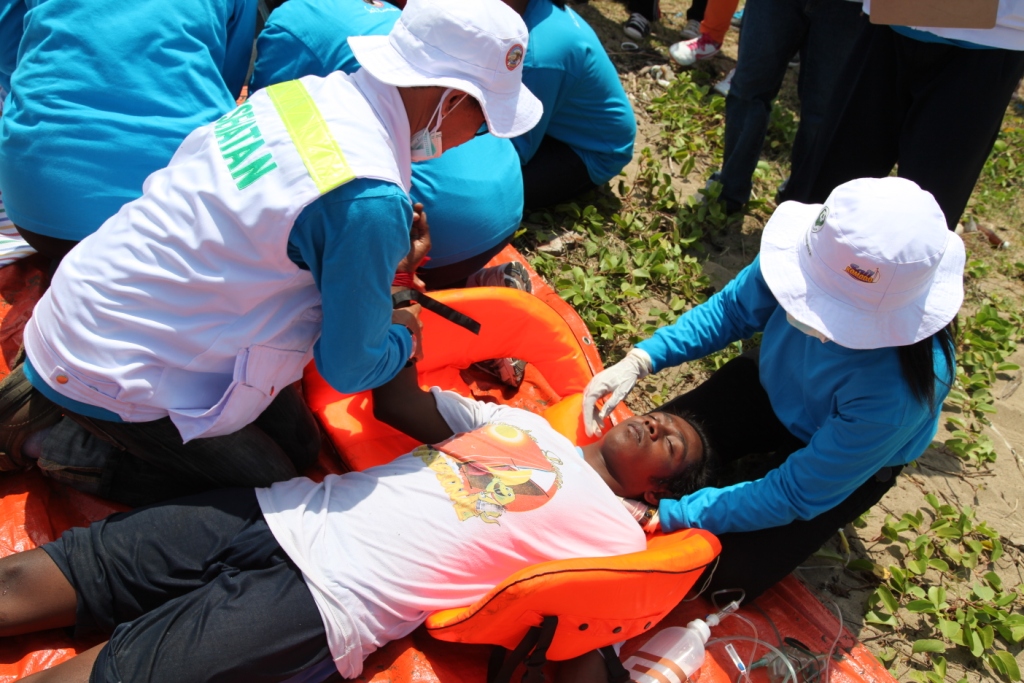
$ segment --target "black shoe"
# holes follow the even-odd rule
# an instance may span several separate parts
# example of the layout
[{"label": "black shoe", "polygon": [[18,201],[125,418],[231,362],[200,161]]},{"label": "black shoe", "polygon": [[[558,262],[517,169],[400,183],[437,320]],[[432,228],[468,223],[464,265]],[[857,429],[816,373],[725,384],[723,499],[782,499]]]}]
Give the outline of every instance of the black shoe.
[{"label": "black shoe", "polygon": [[650,21],[645,17],[638,13],[632,13],[629,18],[623,25],[623,31],[627,37],[635,41],[642,41],[650,35],[651,30]]},{"label": "black shoe", "polygon": [[62,413],[61,408],[32,387],[25,376],[23,365],[18,365],[0,384],[0,472],[23,470],[32,463],[22,456],[22,447],[26,439],[34,432],[53,426],[61,419]]}]

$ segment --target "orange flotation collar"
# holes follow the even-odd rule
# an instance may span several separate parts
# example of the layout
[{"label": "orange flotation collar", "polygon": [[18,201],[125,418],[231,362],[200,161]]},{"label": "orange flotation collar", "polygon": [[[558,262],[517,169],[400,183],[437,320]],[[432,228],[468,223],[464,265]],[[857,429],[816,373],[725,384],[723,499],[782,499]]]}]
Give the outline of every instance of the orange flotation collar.
[{"label": "orange flotation collar", "polygon": [[[526,643],[529,651],[543,647],[540,659],[564,660],[645,633],[674,608],[721,549],[718,540],[708,532],[694,529],[651,538],[646,551],[617,557],[577,559],[544,563],[516,573],[473,605],[434,613],[427,621],[427,630],[438,639],[454,642],[494,644],[511,649]],[[533,406],[562,434],[578,445],[590,443],[582,423],[582,392],[593,373],[584,348],[570,324],[541,299],[517,290],[500,288],[476,288],[431,293],[439,301],[482,324],[478,336],[425,310],[422,314],[424,358],[417,366],[421,386],[438,386],[470,396],[471,390],[461,371],[482,359],[509,357],[526,359],[553,396],[544,406]],[[323,423],[328,434],[348,466],[359,470],[383,463],[420,445],[373,418],[371,392],[345,396],[332,390],[311,366],[304,379],[307,401]],[[464,451],[472,453],[475,464],[481,462],[480,434],[470,433],[435,446],[457,457]],[[547,466],[547,461],[531,463],[528,453],[516,453],[525,466]],[[617,418],[631,414],[623,407]],[[504,401],[515,406],[515,396]]]},{"label": "orange flotation collar", "polygon": [[[528,360],[535,383],[543,385],[546,405],[534,406],[562,433],[579,445],[593,441],[584,433],[581,415],[582,397],[576,396],[565,406],[558,404],[562,399],[580,394],[593,374],[582,343],[570,325],[544,301],[522,291],[504,288],[472,288],[431,293],[435,299],[481,323],[479,335],[455,325],[426,310],[422,311],[423,333],[423,360],[417,364],[420,386],[436,386],[468,396],[473,394],[461,371],[479,361],[494,358],[513,357]],[[418,445],[414,440],[379,422],[373,416],[371,393],[343,394],[332,389],[311,364],[303,379],[307,402],[320,419],[341,457],[351,469],[362,470],[387,462],[397,454],[408,452]],[[612,418],[616,422],[631,414],[622,406]],[[500,401],[517,406],[514,396]]]}]

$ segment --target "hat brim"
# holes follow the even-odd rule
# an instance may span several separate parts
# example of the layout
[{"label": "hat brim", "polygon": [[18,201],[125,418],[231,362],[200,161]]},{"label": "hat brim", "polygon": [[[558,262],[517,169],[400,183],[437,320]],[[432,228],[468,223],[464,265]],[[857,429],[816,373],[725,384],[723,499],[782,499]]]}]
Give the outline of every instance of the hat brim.
[{"label": "hat brim", "polygon": [[542,103],[522,83],[515,93],[499,93],[482,89],[479,84],[464,78],[439,76],[418,68],[405,59],[391,44],[388,35],[380,36],[352,36],[348,40],[354,55],[362,67],[380,81],[398,87],[413,87],[436,86],[455,89],[467,93],[478,101],[483,111],[490,134],[502,138],[513,138],[528,132],[539,122],[543,112]]},{"label": "hat brim", "polygon": [[931,285],[924,294],[901,308],[892,310],[865,310],[836,299],[806,273],[801,264],[800,251],[803,247],[805,235],[821,211],[822,204],[805,204],[789,201],[778,207],[763,230],[760,254],[762,276],[778,302],[793,318],[822,332],[839,345],[853,349],[871,349],[909,345],[933,335],[944,327],[955,317],[963,301],[963,269],[965,261],[965,250],[961,240],[952,235],[941,258]]}]

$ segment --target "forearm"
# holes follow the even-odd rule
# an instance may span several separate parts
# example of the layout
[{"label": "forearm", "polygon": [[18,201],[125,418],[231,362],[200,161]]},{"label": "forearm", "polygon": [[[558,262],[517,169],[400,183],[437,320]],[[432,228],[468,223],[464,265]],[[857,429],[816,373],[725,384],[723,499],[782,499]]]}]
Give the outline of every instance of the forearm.
[{"label": "forearm", "polygon": [[439,411],[433,394],[419,387],[415,365],[403,369],[389,382],[373,390],[373,409],[375,418],[423,443],[437,443],[445,440],[453,436],[453,431]]},{"label": "forearm", "polygon": [[706,302],[687,312],[675,324],[660,329],[650,338],[637,345],[651,356],[654,372],[701,357],[723,348],[731,342],[749,337],[755,332],[763,330],[778,304],[760,275],[759,261],[755,260],[721,291]]},{"label": "forearm", "polygon": [[658,506],[662,529],[669,531],[689,527],[699,527],[715,534],[752,531],[784,525],[798,519],[809,520],[839,504],[888,462],[905,438],[903,430],[898,427],[834,417],[814,435],[809,445],[792,453],[785,462],[762,478],[722,488],[705,488],[679,500],[663,499]]}]

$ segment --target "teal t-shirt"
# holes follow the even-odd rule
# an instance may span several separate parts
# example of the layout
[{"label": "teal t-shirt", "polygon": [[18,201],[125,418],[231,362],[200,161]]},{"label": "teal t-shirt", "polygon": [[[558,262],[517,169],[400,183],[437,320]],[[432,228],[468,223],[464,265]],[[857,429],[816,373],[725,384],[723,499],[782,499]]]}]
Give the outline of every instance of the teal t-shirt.
[{"label": "teal t-shirt", "polygon": [[24,0],[0,0],[0,89],[6,92],[10,90],[10,77],[14,70],[17,60],[17,55],[23,31],[23,22],[26,10]]},{"label": "teal t-shirt", "polygon": [[77,241],[92,233],[124,204],[140,196],[145,177],[166,165],[184,138],[194,129],[211,122],[232,108],[246,78],[255,30],[257,0],[178,0],[171,2],[101,0],[25,0],[24,31],[0,128],[0,184],[9,217],[19,226],[44,235]]},{"label": "teal t-shirt", "polygon": [[534,156],[544,137],[548,135],[569,145],[583,159],[593,183],[602,184],[615,176],[631,161],[636,130],[635,115],[614,67],[593,29],[572,9],[559,9],[549,0],[530,0],[523,18],[529,32],[529,42],[523,65],[523,84],[543,102],[544,114],[536,127],[513,141],[524,165]]},{"label": "teal t-shirt", "polygon": [[[422,202],[431,228],[432,246],[427,268],[449,265],[483,253],[503,241],[519,226],[523,210],[523,188],[520,162],[511,141],[486,134],[445,152],[437,159],[413,164],[410,196],[414,202]],[[361,68],[346,40],[352,35],[386,35],[400,16],[399,9],[380,0],[290,0],[272,13],[257,42],[258,55],[251,83],[253,90],[309,75],[325,76],[336,70],[351,73]]]}]

